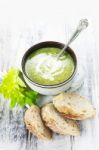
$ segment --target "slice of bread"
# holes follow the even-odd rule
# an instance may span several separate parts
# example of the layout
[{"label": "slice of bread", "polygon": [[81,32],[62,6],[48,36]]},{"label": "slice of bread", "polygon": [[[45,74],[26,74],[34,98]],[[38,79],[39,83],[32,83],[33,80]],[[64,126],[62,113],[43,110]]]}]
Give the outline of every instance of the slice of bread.
[{"label": "slice of bread", "polygon": [[66,119],[56,110],[53,104],[54,103],[51,103],[47,104],[43,107],[41,111],[42,117],[42,118],[45,122],[46,126],[47,126],[54,132],[65,135],[71,135],[76,136],[80,134],[80,130],[78,125],[77,122],[72,120]]},{"label": "slice of bread", "polygon": [[52,133],[44,124],[41,118],[40,112],[40,108],[38,106],[34,105],[33,105],[28,109],[27,110],[25,113],[24,119],[27,129],[36,136],[40,139],[45,139],[43,140],[47,139],[51,139],[52,137]]},{"label": "slice of bread", "polygon": [[54,97],[53,99],[53,103],[56,109],[61,113],[67,118],[77,120],[81,120],[93,117],[94,115],[95,117],[95,110],[90,102],[90,101],[76,93],[63,93],[59,94],[60,95]]}]

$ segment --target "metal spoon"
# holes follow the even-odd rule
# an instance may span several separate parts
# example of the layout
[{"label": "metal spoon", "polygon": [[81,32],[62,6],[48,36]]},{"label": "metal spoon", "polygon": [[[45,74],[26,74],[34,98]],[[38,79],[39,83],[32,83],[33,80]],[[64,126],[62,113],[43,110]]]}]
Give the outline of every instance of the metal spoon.
[{"label": "metal spoon", "polygon": [[59,59],[59,57],[63,54],[66,49],[76,38],[80,33],[82,30],[83,32],[84,28],[85,30],[88,25],[88,20],[87,19],[84,19],[80,20],[79,24],[76,29],[72,36],[70,38],[66,45],[64,47],[59,54],[58,53],[57,59]]}]

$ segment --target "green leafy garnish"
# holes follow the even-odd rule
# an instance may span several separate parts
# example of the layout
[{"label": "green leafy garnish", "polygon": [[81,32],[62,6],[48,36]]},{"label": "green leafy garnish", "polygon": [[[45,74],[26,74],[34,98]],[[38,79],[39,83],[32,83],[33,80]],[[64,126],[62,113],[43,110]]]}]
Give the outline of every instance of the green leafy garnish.
[{"label": "green leafy garnish", "polygon": [[2,82],[0,84],[0,95],[1,93],[4,97],[5,98],[10,100],[10,104],[11,108],[15,107],[17,104],[23,107],[24,106],[27,104],[28,105],[36,104],[37,96],[38,98],[38,93],[28,88],[25,84],[23,80],[22,80],[20,76],[21,72],[17,69],[13,68],[11,68],[8,72],[3,78]]}]

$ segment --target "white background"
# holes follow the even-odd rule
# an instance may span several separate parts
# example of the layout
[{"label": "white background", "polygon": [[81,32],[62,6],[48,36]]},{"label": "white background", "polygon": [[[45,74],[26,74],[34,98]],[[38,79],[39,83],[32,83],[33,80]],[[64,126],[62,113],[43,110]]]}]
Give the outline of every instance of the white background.
[{"label": "white background", "polygon": [[95,36],[94,38],[95,38],[98,48],[99,47],[98,43],[99,35],[99,1],[97,0],[0,0],[0,27],[5,28],[12,28],[13,30],[15,29],[16,31],[24,27],[29,27],[35,24],[48,24],[53,26],[54,22],[55,23],[58,25],[62,23],[71,24],[71,26],[73,26],[77,24],[79,19],[83,18],[87,18],[88,19],[90,24],[93,28]]},{"label": "white background", "polygon": [[[96,46],[95,44],[96,49],[95,49],[98,53],[99,49],[99,1],[97,0],[0,0],[0,30],[0,34],[6,33],[1,31],[7,31],[12,30],[15,34],[14,39],[19,32],[23,30],[24,32],[24,28],[32,28],[34,25],[38,27],[40,26],[45,27],[50,26],[50,30],[46,29],[50,38],[52,39],[54,34],[51,34],[55,32],[53,31],[59,28],[58,27],[62,26],[63,27],[60,32],[59,31],[58,32],[58,36],[56,32],[55,33],[57,37],[57,40],[61,40],[65,39],[65,33],[63,38],[61,38],[61,32],[64,32],[64,28],[65,24],[70,27],[70,29],[74,28],[78,23],[79,20],[83,18],[87,18],[89,21],[89,27],[86,32],[84,31],[85,34],[89,32],[91,33],[86,35],[89,35],[92,33],[92,37],[90,37],[88,36],[90,45],[91,45],[90,40],[93,36],[93,38],[95,41]],[[76,146],[80,147],[81,145],[86,147],[87,150],[88,148],[94,150],[94,149],[91,145],[90,148],[89,148],[89,144],[90,144],[90,146],[92,141],[87,142],[87,137],[82,143],[82,141],[78,143],[78,140]],[[97,146],[96,144],[97,150],[98,150],[98,145],[99,131],[95,131],[97,132],[97,137],[94,139],[97,139]],[[14,150],[14,147],[11,143],[11,148]],[[29,47],[25,45],[25,46],[21,48],[26,48]],[[80,37],[84,38],[84,34]],[[98,130],[98,124],[96,124],[97,128]],[[43,33],[45,29],[46,28],[43,28]],[[0,48],[0,52],[2,51],[2,54],[3,52]],[[8,149],[6,147],[4,150]],[[11,40],[13,41],[15,42],[15,40]],[[16,43],[12,44],[15,45],[17,42]],[[88,143],[87,147],[86,143]],[[59,32],[60,34],[60,36],[59,37]],[[4,46],[7,47],[7,46],[8,45]],[[47,34],[46,37],[47,39]],[[8,60],[3,60],[6,61]],[[46,146],[48,149],[47,145]]]}]

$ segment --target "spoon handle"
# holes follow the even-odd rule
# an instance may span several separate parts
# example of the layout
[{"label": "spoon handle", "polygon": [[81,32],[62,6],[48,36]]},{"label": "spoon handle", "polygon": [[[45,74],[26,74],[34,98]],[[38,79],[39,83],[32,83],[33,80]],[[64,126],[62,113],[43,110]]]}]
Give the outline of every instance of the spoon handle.
[{"label": "spoon handle", "polygon": [[69,44],[70,46],[71,42],[73,42],[77,37],[80,33],[82,31],[88,26],[88,20],[87,19],[83,19],[81,20],[80,20],[79,24],[72,36],[71,36],[69,40],[62,50],[61,51],[57,57],[57,60],[59,58],[66,49],[68,46]]}]

